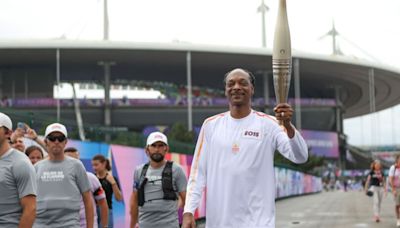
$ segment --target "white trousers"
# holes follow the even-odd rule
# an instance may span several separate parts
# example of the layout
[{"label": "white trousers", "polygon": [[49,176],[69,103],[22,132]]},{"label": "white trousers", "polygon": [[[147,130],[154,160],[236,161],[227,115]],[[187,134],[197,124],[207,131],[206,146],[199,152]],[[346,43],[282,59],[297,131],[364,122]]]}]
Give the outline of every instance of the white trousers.
[{"label": "white trousers", "polygon": [[377,186],[372,186],[373,193],[373,205],[374,215],[379,217],[380,216],[381,206],[382,201],[383,197],[384,190],[383,187]]}]

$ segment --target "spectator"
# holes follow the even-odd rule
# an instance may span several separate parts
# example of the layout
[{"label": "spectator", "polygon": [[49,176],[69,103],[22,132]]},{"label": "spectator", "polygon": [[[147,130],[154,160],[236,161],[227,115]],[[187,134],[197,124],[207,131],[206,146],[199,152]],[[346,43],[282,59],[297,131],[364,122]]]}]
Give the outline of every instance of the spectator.
[{"label": "spectator", "polygon": [[33,145],[31,146],[30,146],[26,149],[25,153],[28,157],[33,165],[44,158],[43,152],[41,148],[37,146]]},{"label": "spectator", "polygon": [[12,147],[22,152],[25,152],[26,145],[25,144],[24,138],[26,138],[30,139],[35,142],[43,148],[46,148],[44,141],[39,138],[35,130],[25,123],[20,123],[24,126],[18,126],[13,133],[11,137],[11,141]]}]

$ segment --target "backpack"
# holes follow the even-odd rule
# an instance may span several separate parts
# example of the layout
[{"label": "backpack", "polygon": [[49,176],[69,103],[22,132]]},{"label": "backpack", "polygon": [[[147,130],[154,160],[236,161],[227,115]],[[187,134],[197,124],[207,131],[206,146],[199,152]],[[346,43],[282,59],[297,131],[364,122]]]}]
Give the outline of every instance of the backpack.
[{"label": "backpack", "polygon": [[[173,162],[171,161],[167,161],[162,173],[162,188],[164,195],[162,199],[167,200],[177,200],[178,198],[173,188],[172,168]],[[146,177],[146,174],[150,163],[146,163],[143,167],[139,180],[138,197],[138,204],[139,206],[143,206],[145,202],[145,199],[144,188],[148,180]]]}]

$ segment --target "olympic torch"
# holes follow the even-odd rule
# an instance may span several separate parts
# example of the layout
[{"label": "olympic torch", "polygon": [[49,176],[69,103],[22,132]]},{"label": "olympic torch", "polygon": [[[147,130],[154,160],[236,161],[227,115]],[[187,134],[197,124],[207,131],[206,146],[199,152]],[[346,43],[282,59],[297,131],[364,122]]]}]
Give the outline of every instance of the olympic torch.
[{"label": "olympic torch", "polygon": [[273,75],[274,87],[276,98],[277,104],[282,103],[286,103],[288,98],[288,93],[290,85],[292,64],[291,45],[290,34],[288,22],[286,4],[286,0],[279,0],[278,14],[277,19],[275,30],[274,38],[272,59]]}]

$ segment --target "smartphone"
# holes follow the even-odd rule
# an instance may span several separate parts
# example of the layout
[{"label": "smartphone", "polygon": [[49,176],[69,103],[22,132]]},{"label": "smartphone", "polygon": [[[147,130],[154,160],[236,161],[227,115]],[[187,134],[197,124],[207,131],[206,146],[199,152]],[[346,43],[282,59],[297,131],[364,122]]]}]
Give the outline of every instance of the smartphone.
[{"label": "smartphone", "polygon": [[18,122],[17,124],[17,128],[19,128],[24,129],[22,130],[26,132],[27,128],[26,129],[26,124],[22,122]]}]

